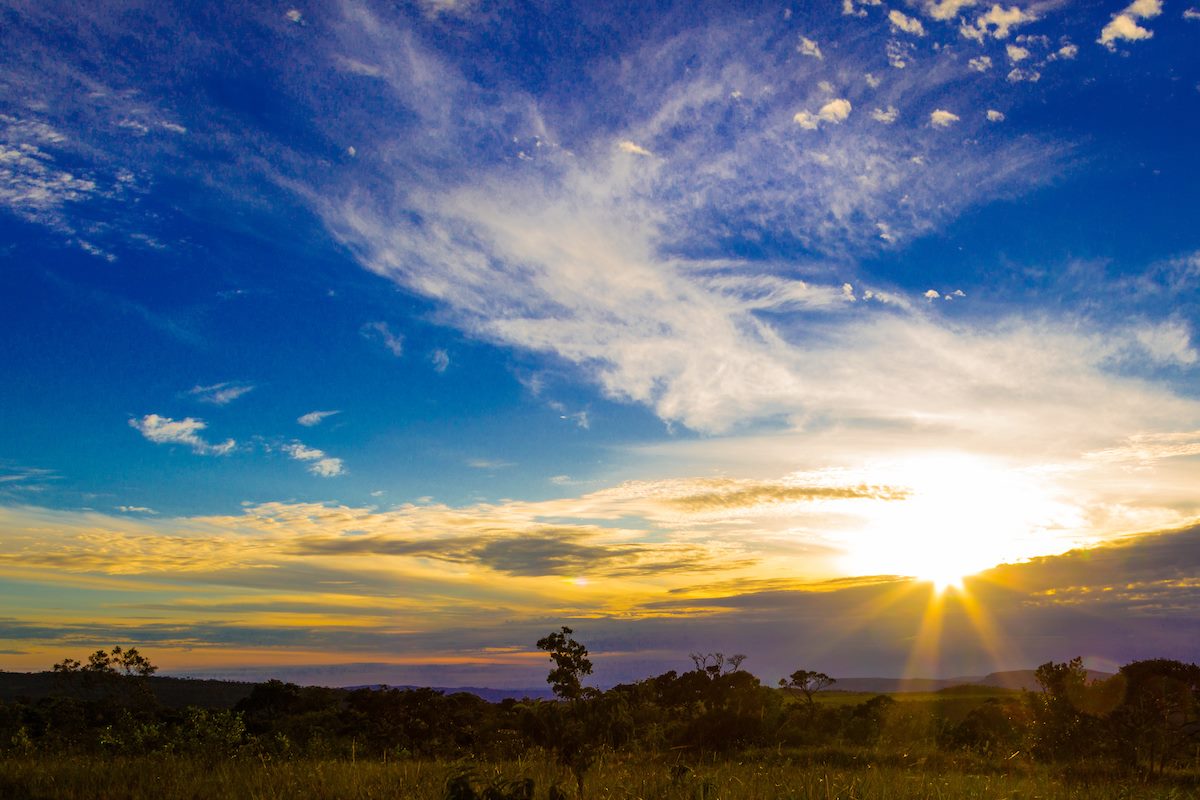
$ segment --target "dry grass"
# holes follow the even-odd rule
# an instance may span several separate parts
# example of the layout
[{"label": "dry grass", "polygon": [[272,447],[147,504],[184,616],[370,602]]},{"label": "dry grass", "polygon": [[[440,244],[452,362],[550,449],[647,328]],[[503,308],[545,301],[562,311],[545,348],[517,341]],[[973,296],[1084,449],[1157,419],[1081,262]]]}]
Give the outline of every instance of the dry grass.
[{"label": "dry grass", "polygon": [[[769,798],[808,800],[997,800],[1004,798],[1037,798],[1041,800],[1125,800],[1129,798],[1200,798],[1196,783],[1168,782],[1143,783],[1133,778],[1113,778],[1085,772],[1073,774],[1017,763],[1005,769],[974,762],[893,758],[882,764],[864,756],[854,764],[833,765],[771,753],[756,758],[685,765],[661,759],[610,758],[588,773],[584,797],[619,800],[761,800]],[[117,759],[90,757],[9,758],[0,761],[0,797],[36,800],[170,800],[191,798],[253,800],[356,800],[360,798],[443,799],[448,777],[470,768],[477,788],[508,780],[533,778],[538,799],[547,797],[552,784],[558,783],[567,797],[575,797],[574,780],[547,758],[497,764],[406,761],[389,763],[322,760],[210,762],[188,758],[161,756]]]}]

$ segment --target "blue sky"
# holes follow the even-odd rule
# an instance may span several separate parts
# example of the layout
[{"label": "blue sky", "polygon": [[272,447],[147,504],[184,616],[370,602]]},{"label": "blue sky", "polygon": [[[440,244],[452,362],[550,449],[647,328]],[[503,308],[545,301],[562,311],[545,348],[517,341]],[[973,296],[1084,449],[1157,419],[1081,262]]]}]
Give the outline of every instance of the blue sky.
[{"label": "blue sky", "polygon": [[[1196,611],[1182,561],[1145,555],[1191,548],[1200,439],[1196,338],[1200,199],[1200,6],[1171,0],[1102,4],[842,0],[808,4],[490,4],[481,2],[258,4],[203,9],[132,3],[8,3],[0,5],[0,578],[12,668],[34,668],[88,647],[140,641],[173,670],[340,668],[319,675],[479,679],[536,684],[542,666],[529,647],[543,629],[567,622],[588,634],[614,680],[680,664],[689,649],[745,650],[766,674],[803,666],[847,674],[983,670],[1086,655],[1098,664],[1160,654],[1188,635]],[[889,596],[983,570],[993,578],[990,634],[968,617],[962,640],[916,653],[920,615]],[[884,627],[810,651],[776,633],[779,609],[821,607],[829,619],[872,613]],[[1072,590],[1124,588],[1128,598],[1094,618],[1153,619],[1168,635],[1147,644],[1093,636],[1072,614],[1092,602]],[[995,641],[1042,626],[1063,641],[996,648]],[[1108,572],[1080,575],[1077,554],[1094,551]],[[1120,563],[1153,565],[1127,581]]]}]

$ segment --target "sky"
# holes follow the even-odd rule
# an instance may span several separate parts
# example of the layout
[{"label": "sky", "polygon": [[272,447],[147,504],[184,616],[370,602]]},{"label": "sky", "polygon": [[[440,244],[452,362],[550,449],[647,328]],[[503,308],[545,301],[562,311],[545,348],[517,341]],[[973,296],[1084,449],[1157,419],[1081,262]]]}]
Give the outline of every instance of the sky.
[{"label": "sky", "polygon": [[500,3],[461,1],[193,4],[0,0],[0,669],[34,670],[114,644],[137,646],[166,672],[344,685],[370,683],[539,687],[548,668],[535,640],[565,624],[592,650],[599,686],[690,667],[689,652],[746,653],[745,667],[769,683],[802,667],[840,676],[975,675],[1083,656],[1100,670],[1149,656],[1195,660],[1200,622],[1200,192],[1200,4],[1162,1],[823,0],[811,3]]}]

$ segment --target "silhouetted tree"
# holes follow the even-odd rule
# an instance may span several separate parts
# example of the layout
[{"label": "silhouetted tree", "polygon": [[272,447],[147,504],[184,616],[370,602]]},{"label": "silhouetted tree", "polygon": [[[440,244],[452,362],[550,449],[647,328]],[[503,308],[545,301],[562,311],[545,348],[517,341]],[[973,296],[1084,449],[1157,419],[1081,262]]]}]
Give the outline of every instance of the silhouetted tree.
[{"label": "silhouetted tree", "polygon": [[788,679],[780,679],[779,684],[782,688],[798,691],[802,695],[811,715],[815,706],[815,694],[820,691],[836,683],[836,679],[822,672],[803,670],[797,670],[790,675]]},{"label": "silhouetted tree", "polygon": [[1112,722],[1121,757],[1129,764],[1161,772],[1173,757],[1188,754],[1193,744],[1200,740],[1200,667],[1173,660],[1154,659],[1134,662],[1122,667],[1112,680],[1121,682],[1124,695],[1123,701],[1113,714]]},{"label": "silhouetted tree", "polygon": [[574,701],[580,699],[584,693],[582,678],[592,673],[593,669],[586,647],[572,638],[573,630],[566,626],[562,626],[560,631],[552,633],[537,641],[537,647],[547,652],[556,667],[548,675],[547,682],[551,684],[553,692],[560,698]]}]

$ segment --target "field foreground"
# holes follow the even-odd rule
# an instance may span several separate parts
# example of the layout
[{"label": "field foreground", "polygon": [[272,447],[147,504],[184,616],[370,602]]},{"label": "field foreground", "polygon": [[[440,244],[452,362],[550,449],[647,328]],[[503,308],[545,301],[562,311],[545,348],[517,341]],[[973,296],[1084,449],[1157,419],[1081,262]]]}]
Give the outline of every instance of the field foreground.
[{"label": "field foreground", "polygon": [[[372,798],[527,800],[580,797],[574,778],[548,757],[501,763],[432,761],[270,760],[232,759],[219,761],[160,755],[122,758],[74,757],[9,758],[0,761],[0,800],[162,800],[172,798],[259,800],[322,800]],[[1016,762],[1004,769],[966,760],[897,757],[880,764],[868,755],[831,754],[827,762],[771,753],[688,765],[661,759],[612,759],[598,763],[586,776],[581,797],[632,800],[749,800],[753,798],[795,798],[799,800],[879,800],[1036,798],[1040,800],[1115,800],[1119,798],[1200,798],[1200,786],[1192,779],[1167,776],[1151,781],[1081,768],[1070,770]]]}]

